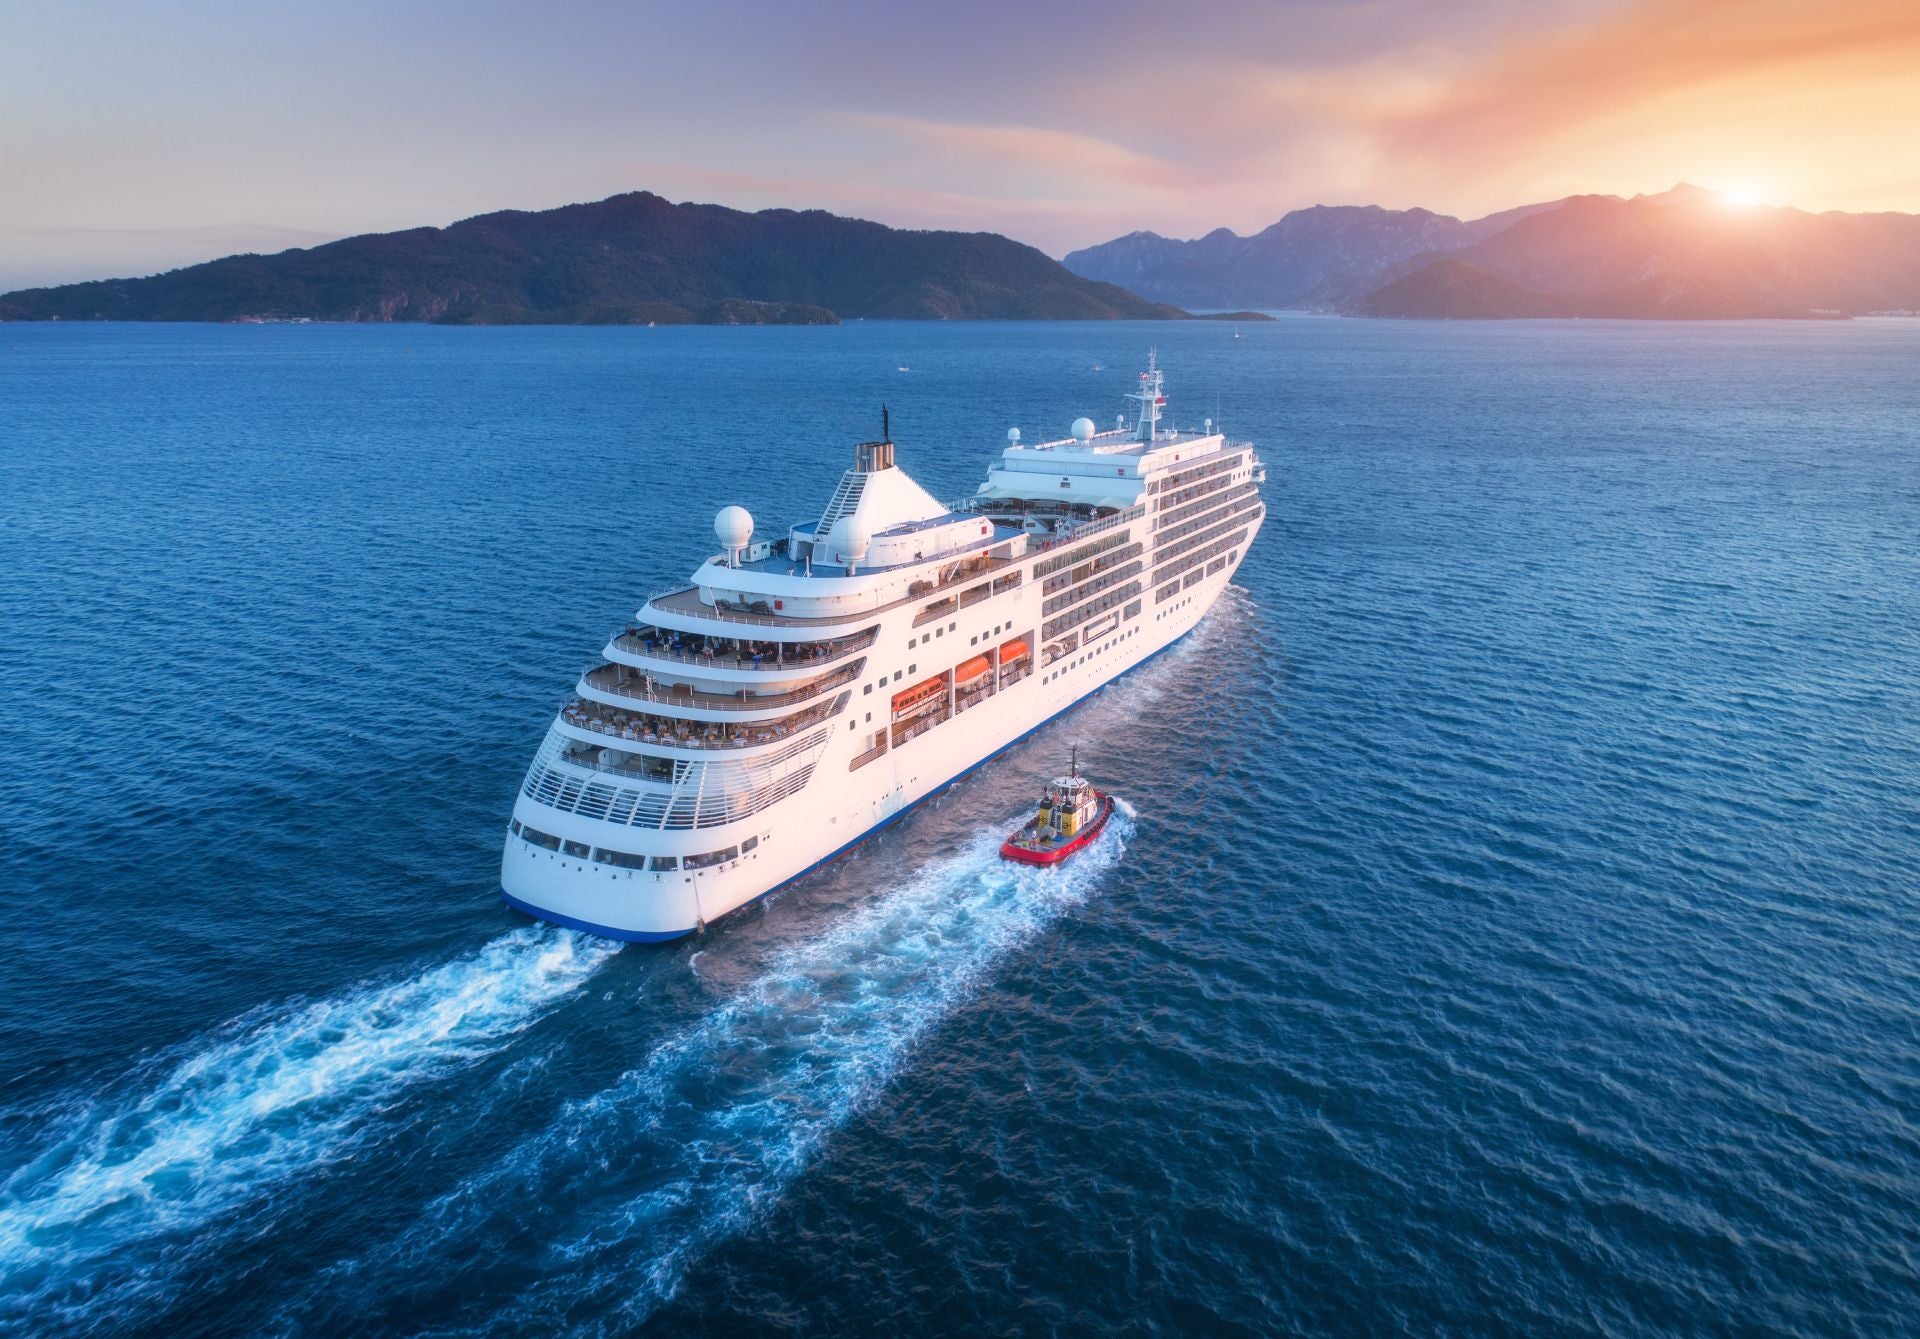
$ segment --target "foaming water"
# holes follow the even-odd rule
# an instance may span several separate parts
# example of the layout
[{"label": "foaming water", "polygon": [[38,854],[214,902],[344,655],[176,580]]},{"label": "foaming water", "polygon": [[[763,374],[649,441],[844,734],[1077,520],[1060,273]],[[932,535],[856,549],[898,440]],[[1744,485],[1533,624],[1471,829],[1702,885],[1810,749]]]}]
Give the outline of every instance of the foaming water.
[{"label": "foaming water", "polygon": [[9,1309],[32,1307],[43,1285],[71,1292],[88,1262],[202,1232],[243,1203],[344,1152],[404,1090],[484,1057],[583,983],[619,946],[546,927],[529,927],[500,936],[478,951],[394,984],[365,987],[313,1003],[238,1020],[227,1032],[194,1048],[152,1082],[130,1084],[132,1091],[44,1113],[56,1132],[9,1175],[0,1193],[0,1276]]},{"label": "foaming water", "polygon": [[[381,1276],[445,1278],[454,1263],[524,1278],[516,1300],[483,1316],[449,1315],[456,1328],[480,1323],[509,1331],[638,1322],[675,1293],[700,1258],[774,1204],[837,1130],[884,1089],[925,1034],[960,1007],[1000,959],[1085,900],[1121,857],[1134,827],[1128,805],[1105,836],[1062,867],[1020,867],[998,857],[999,832],[980,832],[959,853],[929,863],[901,884],[777,955],[729,999],[664,1043],[609,1088],[563,1107],[550,1126],[505,1162],[444,1196],[377,1264]],[[454,1293],[407,1297],[415,1318],[460,1305]],[[340,1291],[323,1278],[314,1298],[322,1325],[351,1322],[327,1312]],[[541,1243],[537,1262],[518,1256],[530,1238]]]}]

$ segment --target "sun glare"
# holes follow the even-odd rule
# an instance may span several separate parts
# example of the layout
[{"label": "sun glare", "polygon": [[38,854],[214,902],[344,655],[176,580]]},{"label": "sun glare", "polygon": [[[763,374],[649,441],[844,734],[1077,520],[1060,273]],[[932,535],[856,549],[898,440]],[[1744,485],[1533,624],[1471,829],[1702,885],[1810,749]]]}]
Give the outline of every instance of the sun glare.
[{"label": "sun glare", "polygon": [[1746,209],[1762,203],[1758,193],[1750,187],[1738,186],[1729,186],[1720,192],[1722,199],[1728,207],[1736,209]]}]

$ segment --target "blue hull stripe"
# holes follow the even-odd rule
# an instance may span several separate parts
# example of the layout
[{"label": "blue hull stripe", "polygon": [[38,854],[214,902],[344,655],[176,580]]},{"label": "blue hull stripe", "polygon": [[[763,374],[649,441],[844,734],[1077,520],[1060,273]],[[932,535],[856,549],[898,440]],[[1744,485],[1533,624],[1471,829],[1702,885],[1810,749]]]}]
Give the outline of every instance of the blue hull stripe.
[{"label": "blue hull stripe", "polygon": [[526,903],[507,892],[502,888],[501,893],[502,899],[509,907],[544,921],[603,937],[627,942],[644,943],[661,943],[670,942],[693,934],[694,930],[655,932],[613,928],[571,917]]},{"label": "blue hull stripe", "polygon": [[[872,826],[814,864],[722,915],[733,915],[782,890],[842,856],[853,847],[913,812],[920,805],[1026,740],[1030,736],[1176,646],[1194,631],[1191,627],[1161,649],[1084,694],[980,760],[930,788],[923,796]],[[535,907],[502,890],[503,900],[512,908],[552,923],[625,942],[654,943],[670,942],[696,934],[696,927],[677,931],[655,932],[627,930],[598,925]]]}]

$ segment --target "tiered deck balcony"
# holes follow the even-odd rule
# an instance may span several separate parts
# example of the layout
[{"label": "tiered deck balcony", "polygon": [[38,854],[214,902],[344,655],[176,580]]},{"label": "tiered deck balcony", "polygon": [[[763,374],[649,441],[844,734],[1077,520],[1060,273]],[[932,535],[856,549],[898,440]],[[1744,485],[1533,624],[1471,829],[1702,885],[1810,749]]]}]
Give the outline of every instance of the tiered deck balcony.
[{"label": "tiered deck balcony", "polygon": [[641,616],[660,615],[670,622],[676,619],[724,638],[726,632],[708,629],[708,622],[769,628],[840,628],[869,621],[873,616],[934,597],[945,591],[954,591],[1015,566],[1018,560],[976,552],[961,559],[953,575],[943,581],[925,580],[913,582],[905,593],[820,617],[774,611],[768,601],[744,608],[735,603],[707,604],[700,599],[698,587],[688,587],[652,597],[641,611]]},{"label": "tiered deck balcony", "polygon": [[871,646],[877,638],[877,627],[848,637],[811,641],[784,641],[737,637],[719,637],[652,627],[630,627],[610,640],[605,653],[608,660],[641,668],[659,667],[667,675],[685,667],[744,682],[797,678],[826,669]]},{"label": "tiered deck balcony", "polygon": [[861,658],[787,691],[755,694],[746,687],[732,693],[686,690],[643,677],[629,677],[633,671],[622,665],[601,665],[585,673],[575,691],[581,698],[618,708],[647,705],[668,709],[654,714],[700,721],[716,721],[748,717],[768,720],[791,708],[813,700],[857,679],[866,662]]},{"label": "tiered deck balcony", "polygon": [[803,711],[776,720],[711,722],[659,715],[639,709],[622,709],[589,699],[573,699],[562,710],[559,723],[573,737],[618,748],[628,745],[641,745],[670,750],[725,750],[759,748],[791,739],[832,716],[846,699],[843,693],[839,698],[822,701]]}]

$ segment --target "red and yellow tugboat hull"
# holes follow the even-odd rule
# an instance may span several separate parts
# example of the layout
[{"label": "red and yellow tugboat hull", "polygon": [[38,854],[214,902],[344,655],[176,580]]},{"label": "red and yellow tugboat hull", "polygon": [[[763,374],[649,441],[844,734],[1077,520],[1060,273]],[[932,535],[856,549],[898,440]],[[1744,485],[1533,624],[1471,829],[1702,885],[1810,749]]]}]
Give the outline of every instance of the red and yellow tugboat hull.
[{"label": "red and yellow tugboat hull", "polygon": [[1032,865],[1049,865],[1058,864],[1096,839],[1104,830],[1113,812],[1114,802],[1113,797],[1102,795],[1098,813],[1082,830],[1064,842],[1035,846],[1019,845],[1017,840],[1022,833],[1017,833],[1002,844],[1000,853],[1003,858]]}]

